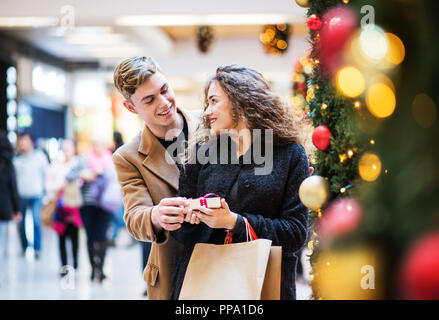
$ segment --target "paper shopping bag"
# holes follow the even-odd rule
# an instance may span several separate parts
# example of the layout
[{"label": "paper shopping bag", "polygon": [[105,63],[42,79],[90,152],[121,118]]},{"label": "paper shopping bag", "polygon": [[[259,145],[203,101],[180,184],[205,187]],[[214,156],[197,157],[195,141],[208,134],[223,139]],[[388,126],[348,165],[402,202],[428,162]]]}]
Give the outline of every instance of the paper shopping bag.
[{"label": "paper shopping bag", "polygon": [[261,300],[280,300],[281,282],[282,253],[282,246],[272,246],[271,248],[265,276],[264,282],[261,294]]},{"label": "paper shopping bag", "polygon": [[64,187],[63,202],[63,206],[70,207],[81,207],[83,203],[83,201],[79,182],[78,180],[74,180],[74,181],[67,182],[66,186]]},{"label": "paper shopping bag", "polygon": [[180,294],[179,299],[184,300],[260,300],[271,249],[271,240],[265,239],[259,239],[253,241],[220,245],[200,243],[196,244],[189,262]]},{"label": "paper shopping bag", "polygon": [[47,203],[44,204],[40,212],[40,215],[42,223],[46,226],[51,227],[53,223],[53,218],[55,211],[57,207],[57,200],[55,197],[54,199],[50,199]]}]

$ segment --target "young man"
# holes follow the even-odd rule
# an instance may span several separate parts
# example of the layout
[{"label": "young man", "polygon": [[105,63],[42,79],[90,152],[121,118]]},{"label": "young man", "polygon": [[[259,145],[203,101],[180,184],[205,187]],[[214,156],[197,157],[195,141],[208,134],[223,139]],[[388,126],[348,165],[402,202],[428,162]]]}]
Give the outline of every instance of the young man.
[{"label": "young man", "polygon": [[26,221],[25,216],[27,208],[31,209],[32,214],[34,238],[34,255],[38,260],[41,249],[41,223],[40,214],[42,206],[42,199],[44,194],[45,178],[48,165],[48,160],[42,151],[35,149],[33,139],[29,133],[22,133],[18,135],[17,148],[18,154],[13,161],[15,167],[17,179],[18,191],[20,198],[20,206],[23,217],[19,224],[19,233],[24,256],[28,246],[28,240],[26,234]]},{"label": "young man", "polygon": [[150,57],[135,57],[124,60],[116,68],[114,74],[114,83],[117,89],[125,97],[124,105],[129,111],[139,115],[146,122],[143,130],[131,141],[114,152],[113,157],[122,191],[125,209],[124,218],[129,233],[138,240],[152,242],[152,246],[150,256],[144,272],[144,279],[147,283],[149,299],[169,299],[170,291],[172,257],[182,249],[180,244],[171,237],[168,231],[179,229],[183,220],[193,223],[200,223],[193,217],[185,216],[187,212],[183,207],[188,205],[184,199],[175,197],[178,189],[179,169],[177,164],[171,160],[166,148],[172,143],[184,143],[184,140],[190,140],[201,118],[175,106],[175,94],[158,66]]}]

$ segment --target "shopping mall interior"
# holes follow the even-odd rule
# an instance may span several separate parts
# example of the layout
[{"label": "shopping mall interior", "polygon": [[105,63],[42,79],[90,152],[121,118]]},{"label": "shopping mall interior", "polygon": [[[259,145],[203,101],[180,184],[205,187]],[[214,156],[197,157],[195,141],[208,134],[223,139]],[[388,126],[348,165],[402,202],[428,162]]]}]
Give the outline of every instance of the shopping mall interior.
[{"label": "shopping mall interior", "polygon": [[[142,129],[143,121],[123,106],[123,98],[114,87],[113,74],[115,66],[126,58],[139,55],[153,57],[159,64],[174,90],[178,106],[189,110],[202,109],[203,103],[204,87],[208,78],[214,74],[217,67],[234,64],[251,67],[261,72],[271,84],[286,106],[291,107],[292,79],[295,63],[308,49],[305,9],[285,0],[267,1],[241,0],[238,4],[231,0],[216,2],[200,0],[188,1],[170,0],[160,4],[154,1],[137,0],[121,1],[88,1],[82,0],[66,1],[44,0],[36,2],[18,0],[0,2],[0,128],[7,131],[11,144],[16,145],[18,132],[25,131],[32,134],[38,147],[53,161],[59,157],[62,138],[76,139],[79,155],[89,151],[93,137],[104,137],[111,149],[113,131],[121,132],[124,141],[129,141]],[[109,250],[105,269],[109,280],[105,286],[91,284],[86,260],[84,232],[80,230],[80,266],[72,289],[59,279],[59,260],[56,235],[50,227],[43,226],[41,255],[37,261],[29,251],[23,256],[20,251],[16,227],[9,223],[4,264],[0,280],[0,299],[144,299],[145,284],[142,279],[141,249],[124,230],[120,231],[116,246]],[[264,46],[264,36],[268,25],[284,31],[285,43],[277,51]],[[309,299],[310,288],[303,279],[298,285],[300,299]],[[27,231],[32,242],[32,220],[28,222]]]},{"label": "shopping mall interior", "polygon": [[[184,273],[195,245],[226,245],[236,236],[252,235],[250,225],[273,244],[265,248],[262,271],[253,294],[262,299],[266,282],[272,281],[277,300],[439,299],[439,198],[438,99],[437,80],[439,45],[437,41],[439,2],[434,0],[225,0],[219,1],[197,0],[69,0],[1,0],[0,5],[0,211],[0,300],[45,299],[53,300],[154,299],[165,291],[165,298],[177,298],[186,274],[196,277],[199,273]],[[174,157],[162,131],[179,130],[172,140],[182,147],[179,154],[188,161],[191,149],[178,137],[195,132],[194,123],[210,129],[196,147],[221,134],[221,129],[267,129],[262,140],[273,147],[274,170],[262,176],[247,174],[248,167],[261,165],[253,157],[249,163],[239,162],[246,154],[254,155],[256,134],[235,135],[233,130],[227,132],[227,139],[237,142],[236,163],[213,166],[200,164],[186,176],[185,164],[154,158],[154,154]],[[162,84],[157,91],[164,100],[171,90],[174,94],[161,110],[133,107],[131,97],[150,105],[155,96],[150,94],[140,98],[131,91],[165,76],[172,90]],[[148,59],[134,59],[118,73],[123,95],[114,87],[114,70],[123,60],[134,57],[152,57],[162,71],[144,81],[137,79],[138,62],[150,71],[155,69]],[[173,255],[166,253],[167,238],[185,243],[185,252]],[[188,190],[187,198],[200,203],[192,217],[184,207],[190,203],[173,197]],[[220,208],[206,208],[210,196],[222,197],[232,204],[230,208],[218,198]],[[204,228],[215,235],[207,239],[194,241],[191,236]],[[191,232],[179,239],[179,232],[160,233],[182,226]],[[216,80],[209,82],[219,67],[234,65],[253,69],[222,68]],[[200,114],[204,107],[205,117],[191,123],[190,115]],[[275,247],[282,247],[283,255],[274,262]],[[236,292],[222,282],[225,296]],[[146,125],[151,114],[161,121]],[[211,229],[225,229],[219,238]],[[216,105],[215,96],[228,97]],[[173,112],[173,105],[189,112]],[[233,72],[233,80],[221,76]],[[193,298],[201,293],[192,287]],[[269,144],[271,132],[275,134],[273,144]],[[247,267],[255,269],[260,265],[249,263]],[[217,273],[207,279],[218,280]],[[222,280],[234,274],[224,273]]]},{"label": "shopping mall interior", "polygon": [[[26,1],[2,2],[0,25],[2,46],[1,57],[1,77],[2,93],[1,128],[11,132],[28,126],[47,148],[53,148],[49,138],[75,137],[78,141],[79,150],[86,150],[93,134],[105,135],[109,140],[114,129],[120,131],[127,142],[139,131],[142,124],[123,107],[121,97],[114,88],[113,73],[115,66],[125,58],[138,55],[152,56],[157,61],[171,83],[178,98],[178,105],[188,109],[202,108],[203,88],[208,77],[214,74],[216,67],[233,64],[245,65],[262,72],[288,104],[291,99],[291,80],[294,64],[307,49],[304,7],[290,5],[290,1],[274,1],[268,8],[265,2],[245,1],[236,8],[231,0],[220,6],[202,1],[192,1],[188,4],[180,1],[168,1],[166,6],[157,6],[150,1],[102,2],[73,1],[71,5],[49,0],[30,6]],[[288,23],[290,32],[287,50],[281,55],[273,55],[264,50],[260,38],[265,24]],[[197,33],[202,25],[208,25],[208,42],[205,53],[198,45]]]}]

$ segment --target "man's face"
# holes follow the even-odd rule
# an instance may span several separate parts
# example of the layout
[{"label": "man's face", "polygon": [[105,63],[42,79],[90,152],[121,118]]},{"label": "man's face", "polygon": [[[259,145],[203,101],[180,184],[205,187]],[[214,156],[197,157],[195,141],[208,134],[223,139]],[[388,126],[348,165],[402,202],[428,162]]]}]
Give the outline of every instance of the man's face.
[{"label": "man's face", "polygon": [[19,153],[27,153],[32,151],[33,149],[33,143],[30,137],[26,135],[20,137],[19,138],[17,142],[17,148]]},{"label": "man's face", "polygon": [[130,111],[139,115],[150,128],[168,127],[172,127],[178,120],[175,103],[175,96],[173,91],[165,77],[159,72],[153,74],[140,86],[136,90],[129,100],[124,101],[124,106]]}]

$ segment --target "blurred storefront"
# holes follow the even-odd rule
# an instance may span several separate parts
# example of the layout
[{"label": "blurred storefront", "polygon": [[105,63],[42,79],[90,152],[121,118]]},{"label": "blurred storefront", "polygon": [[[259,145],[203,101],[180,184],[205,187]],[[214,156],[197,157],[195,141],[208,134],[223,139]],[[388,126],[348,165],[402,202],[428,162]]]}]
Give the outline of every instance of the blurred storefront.
[{"label": "blurred storefront", "polygon": [[124,141],[128,141],[138,133],[142,125],[141,119],[136,115],[129,112],[123,105],[123,97],[116,92],[112,81],[112,72],[106,71],[87,71],[85,70],[72,73],[72,98],[73,120],[73,130],[78,143],[78,152],[81,153],[85,152],[89,149],[94,138],[104,139],[111,149],[113,141],[112,135],[115,130],[122,134]]},{"label": "blurred storefront", "polygon": [[7,60],[0,61],[0,129],[6,131],[11,142],[15,143],[17,137],[16,133],[17,125],[17,120],[16,116],[17,110],[17,69],[9,59],[5,59]]},{"label": "blurred storefront", "polygon": [[112,80],[112,70],[100,70],[93,66],[76,68],[66,67],[57,61],[52,64],[50,59],[40,59],[32,55],[24,54],[14,49],[1,51],[0,62],[0,129],[7,131],[11,142],[14,146],[19,132],[29,132],[35,139],[37,146],[45,151],[51,161],[59,155],[61,138],[74,138],[78,143],[78,152],[83,153],[89,150],[94,137],[103,138],[107,141],[109,149],[113,146],[113,131],[121,132],[124,140],[128,141],[138,133],[142,125],[140,118],[126,110],[123,105],[123,97],[115,90]]},{"label": "blurred storefront", "polygon": [[37,146],[43,149],[52,161],[57,156],[59,149],[59,145],[60,139],[72,136],[73,132],[68,124],[70,119],[68,106],[69,102],[69,73],[60,68],[26,58],[22,57],[17,59],[17,84],[18,92],[16,105],[16,125],[14,129],[18,132],[27,131],[36,139]]}]

